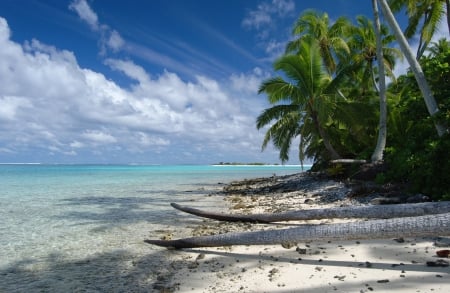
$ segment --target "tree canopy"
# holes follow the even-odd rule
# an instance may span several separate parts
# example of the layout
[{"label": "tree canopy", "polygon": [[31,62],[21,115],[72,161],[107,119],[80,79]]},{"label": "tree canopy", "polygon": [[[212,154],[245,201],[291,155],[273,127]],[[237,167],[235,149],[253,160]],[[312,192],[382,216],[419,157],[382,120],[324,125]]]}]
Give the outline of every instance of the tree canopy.
[{"label": "tree canopy", "polygon": [[[365,16],[359,16],[353,21],[340,16],[332,25],[326,13],[309,10],[301,14],[292,31],[294,39],[287,44],[285,53],[274,62],[274,69],[279,75],[266,80],[260,85],[259,93],[266,94],[271,107],[263,111],[257,118],[257,128],[266,130],[263,149],[271,142],[279,149],[281,162],[289,161],[289,151],[295,138],[300,138],[299,157],[301,162],[307,158],[313,159],[315,169],[329,169],[331,160],[344,158],[369,160],[375,148],[379,126],[379,109],[378,86],[380,82],[376,35],[373,22]],[[448,131],[442,136],[437,136],[434,124],[448,127],[450,120],[450,42],[445,39],[431,44],[422,27],[423,51],[418,57],[427,82],[433,93],[440,111],[437,115],[429,116],[422,95],[412,71],[396,78],[392,75],[395,64],[402,56],[388,27],[382,24],[379,32],[384,68],[391,82],[387,90],[387,139],[384,163],[388,167],[384,173],[378,174],[377,180],[382,183],[394,180],[407,183],[412,190],[425,193],[437,198],[450,197],[450,151],[450,140]],[[408,1],[391,1],[393,8],[398,9]],[[434,7],[426,1],[419,1],[418,9],[423,6]],[[415,17],[431,18],[429,10]],[[417,26],[411,19],[410,27]]]}]

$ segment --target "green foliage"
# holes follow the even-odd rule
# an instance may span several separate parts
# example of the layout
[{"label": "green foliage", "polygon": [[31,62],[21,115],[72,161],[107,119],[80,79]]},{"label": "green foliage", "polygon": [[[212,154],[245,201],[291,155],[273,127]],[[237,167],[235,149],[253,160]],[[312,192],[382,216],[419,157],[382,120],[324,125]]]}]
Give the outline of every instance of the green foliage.
[{"label": "green foliage", "polygon": [[388,130],[390,146],[386,148],[386,161],[389,167],[389,171],[386,175],[388,180],[405,181],[410,185],[412,191],[424,193],[436,199],[450,198],[450,134],[440,137],[436,135],[433,120],[438,118],[440,123],[446,126],[450,125],[450,46],[441,44],[441,48],[434,48],[431,55],[420,60],[422,68],[441,111],[436,117],[429,117],[423,100],[414,78],[411,73],[399,78],[397,84],[390,87],[391,93],[398,95],[395,101],[391,100],[391,114],[389,123],[393,126]]},{"label": "green foliage", "polygon": [[[339,165],[329,166],[329,160],[337,158],[369,159],[376,145],[379,122],[379,96],[377,92],[378,74],[375,36],[372,23],[367,17],[358,17],[355,24],[342,17],[331,25],[327,13],[306,11],[299,18],[293,29],[294,40],[287,45],[286,54],[275,61],[274,69],[282,75],[263,81],[258,92],[266,94],[271,107],[263,111],[257,119],[257,129],[267,128],[263,144],[263,150],[270,141],[280,152],[280,158],[283,162],[289,159],[289,150],[294,139],[300,136],[299,161],[309,158],[314,160],[313,171],[324,170],[336,177],[355,171]],[[438,114],[430,118],[413,73],[399,77],[389,88],[387,94],[388,102],[387,145],[384,158],[388,168],[386,172],[378,174],[375,182],[384,183],[392,181],[407,183],[413,191],[424,193],[436,199],[450,199],[450,133],[438,138],[434,124],[436,120],[441,125],[450,126],[450,45],[448,41],[442,40],[430,47],[430,55],[421,58],[420,63],[440,109]],[[398,50],[390,46],[393,39],[388,30],[382,26],[383,61],[388,76],[392,74],[396,60],[400,59]],[[428,46],[425,39],[420,51]],[[406,1],[393,1],[402,5]]]},{"label": "green foliage", "polygon": [[334,164],[328,168],[327,169],[326,171],[329,176],[333,177],[337,177],[343,175],[346,170],[342,164]]}]

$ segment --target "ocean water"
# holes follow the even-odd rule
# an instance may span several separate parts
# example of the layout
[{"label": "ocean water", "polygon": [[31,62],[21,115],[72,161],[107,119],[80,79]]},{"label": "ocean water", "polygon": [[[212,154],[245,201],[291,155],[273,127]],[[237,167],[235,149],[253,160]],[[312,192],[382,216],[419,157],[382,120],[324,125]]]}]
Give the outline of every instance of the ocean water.
[{"label": "ocean water", "polygon": [[[109,165],[26,165],[0,165],[0,292],[16,292],[101,291],[105,290],[126,291],[131,288],[116,280],[126,276],[133,281],[134,290],[141,291],[140,284],[145,267],[137,275],[135,265],[157,249],[142,242],[146,238],[154,238],[166,231],[180,236],[187,226],[197,224],[200,220],[176,211],[169,206],[170,201],[211,209],[221,210],[226,206],[221,196],[207,196],[222,188],[224,183],[240,179],[297,173],[302,171],[299,166],[171,166]],[[116,290],[119,283],[123,285],[123,290]],[[150,264],[157,256],[147,260]]]}]

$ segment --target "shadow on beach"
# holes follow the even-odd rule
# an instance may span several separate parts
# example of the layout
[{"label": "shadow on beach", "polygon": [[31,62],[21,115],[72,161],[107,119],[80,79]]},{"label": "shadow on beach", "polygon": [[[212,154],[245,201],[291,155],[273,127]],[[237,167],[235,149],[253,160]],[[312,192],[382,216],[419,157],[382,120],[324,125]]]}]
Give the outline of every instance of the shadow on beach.
[{"label": "shadow on beach", "polygon": [[49,254],[46,260],[38,262],[31,260],[22,260],[0,270],[0,292],[152,292],[158,289],[159,283],[167,278],[169,273],[167,269],[170,265],[170,257],[167,251],[153,251],[149,248],[149,254],[143,257],[137,257],[124,249],[111,252],[96,254],[94,256],[75,260],[69,260],[57,254]]},{"label": "shadow on beach", "polygon": [[[156,249],[142,241],[147,237],[162,237],[173,233],[180,237],[187,233],[189,225],[196,225],[203,220],[180,214],[169,205],[170,197],[162,201],[163,195],[156,199],[147,194],[142,196],[128,197],[84,196],[61,199],[55,207],[59,211],[51,217],[49,223],[57,223],[58,231],[48,226],[45,232],[38,235],[36,231],[28,231],[9,248],[10,259],[4,259],[0,268],[0,292],[159,292],[173,272],[171,265],[174,256],[172,252],[164,249]],[[223,198],[206,196],[207,190],[196,190],[194,191],[167,191],[180,202],[199,205],[205,208],[216,208]],[[54,246],[55,239],[61,240]]]}]

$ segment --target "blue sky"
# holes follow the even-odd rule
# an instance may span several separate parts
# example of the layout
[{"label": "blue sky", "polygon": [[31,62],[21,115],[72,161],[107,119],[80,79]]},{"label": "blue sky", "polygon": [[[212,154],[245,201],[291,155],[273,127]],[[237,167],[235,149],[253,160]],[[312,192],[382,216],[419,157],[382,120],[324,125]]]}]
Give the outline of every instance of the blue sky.
[{"label": "blue sky", "polygon": [[[310,8],[327,12],[332,20],[343,14],[352,18],[360,13],[372,17],[370,1],[354,0],[331,1],[327,0],[303,1],[281,0],[229,0],[225,1],[187,0],[148,1],[138,0],[119,1],[93,0],[1,0],[0,5],[0,162],[199,164],[229,161],[278,163],[278,152],[272,148],[260,152],[264,131],[256,131],[255,118],[268,105],[263,95],[257,95],[257,89],[262,80],[274,74],[270,67],[289,39],[292,25],[302,11]],[[295,145],[289,163],[298,163]]]}]

